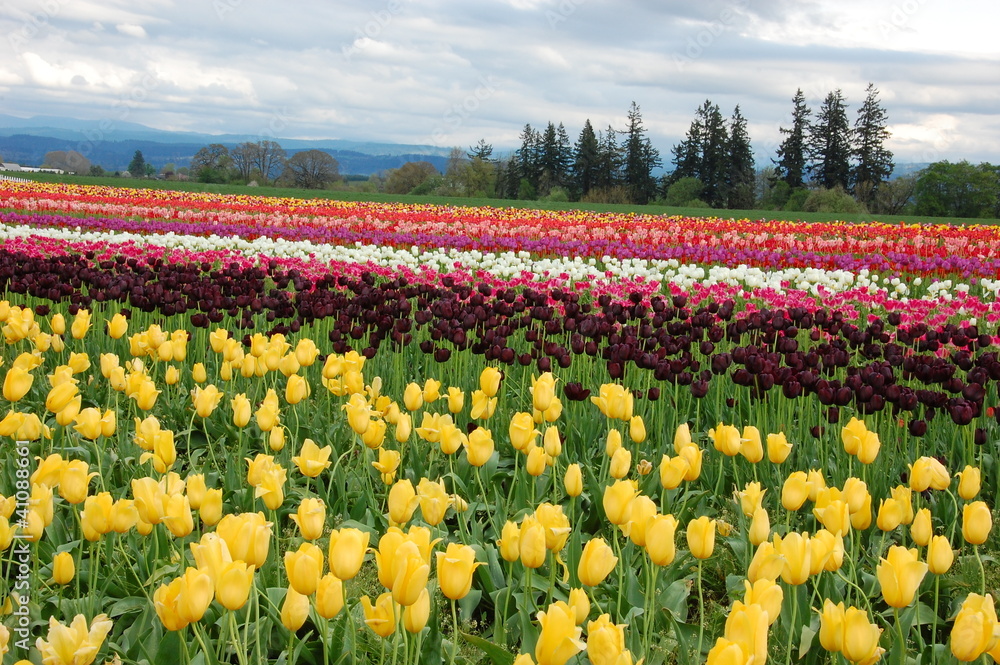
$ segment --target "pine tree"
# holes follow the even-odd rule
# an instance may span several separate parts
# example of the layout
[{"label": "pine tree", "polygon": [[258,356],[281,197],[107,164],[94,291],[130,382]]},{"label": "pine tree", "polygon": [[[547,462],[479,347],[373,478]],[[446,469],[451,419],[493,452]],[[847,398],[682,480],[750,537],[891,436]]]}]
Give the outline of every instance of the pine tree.
[{"label": "pine tree", "polygon": [[[537,191],[541,172],[540,159],[540,149],[541,138],[537,131],[532,128],[530,124],[526,124],[520,136],[522,143],[520,149],[515,153],[518,170],[517,177],[521,183],[526,183],[532,192]],[[521,188],[519,184],[519,192]]]},{"label": "pine tree", "polygon": [[673,161],[675,168],[668,179],[668,182],[672,183],[686,177],[699,178],[702,171],[702,125],[697,117],[692,123],[683,141],[671,149],[674,155]]},{"label": "pine tree", "polygon": [[633,202],[640,204],[645,204],[655,197],[657,189],[656,181],[652,174],[652,169],[661,164],[659,154],[645,135],[646,131],[642,123],[641,113],[637,104],[633,101],[628,114],[628,126],[625,147],[625,183],[629,190]]},{"label": "pine tree", "polygon": [[887,180],[893,169],[893,154],[883,146],[891,135],[887,128],[887,113],[878,100],[878,92],[873,83],[869,83],[866,92],[866,98],[859,110],[854,129],[855,145],[853,153],[856,163],[851,172],[851,188],[856,197],[869,208],[875,201],[881,185]]},{"label": "pine tree", "polygon": [[778,158],[775,162],[779,178],[784,181],[793,189],[803,187],[807,173],[807,146],[810,129],[809,117],[811,110],[806,106],[803,91],[798,89],[793,99],[792,125],[790,129],[780,128],[780,133],[787,135],[777,150]]},{"label": "pine tree", "polygon": [[821,106],[811,130],[809,143],[811,162],[811,172],[815,180],[821,185],[829,189],[836,187],[847,188],[850,180],[851,138],[851,130],[846,111],[847,107],[842,93],[839,89],[828,94]]},{"label": "pine tree", "polygon": [[599,148],[598,165],[596,171],[595,188],[608,191],[620,185],[622,176],[621,172],[623,160],[621,147],[617,143],[617,131],[610,124],[599,138]]},{"label": "pine tree", "polygon": [[587,119],[574,148],[573,175],[573,185],[575,192],[578,197],[586,196],[595,185],[598,177],[597,171],[599,167],[600,146],[596,135],[589,119]]},{"label": "pine tree", "polygon": [[732,209],[748,209],[754,206],[755,164],[747,128],[747,122],[741,113],[737,104],[730,122],[728,154],[729,152],[728,199],[728,207]]},{"label": "pine tree", "polygon": [[146,163],[141,150],[136,150],[132,159],[128,167],[128,170],[132,178],[141,178],[146,176]]},{"label": "pine tree", "polygon": [[727,182],[729,174],[729,146],[728,133],[718,105],[713,105],[707,100],[698,113],[703,124],[702,147],[702,170],[699,178],[704,185],[703,198],[712,207],[725,207],[727,200]]}]

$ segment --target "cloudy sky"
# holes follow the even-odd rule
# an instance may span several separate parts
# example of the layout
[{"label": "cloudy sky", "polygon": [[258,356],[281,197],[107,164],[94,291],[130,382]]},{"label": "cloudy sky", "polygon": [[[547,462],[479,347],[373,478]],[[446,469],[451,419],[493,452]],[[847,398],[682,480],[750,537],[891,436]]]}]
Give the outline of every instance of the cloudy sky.
[{"label": "cloudy sky", "polygon": [[847,97],[852,122],[869,81],[875,83],[888,114],[898,163],[943,160],[1000,161],[1000,5],[994,0],[587,0],[286,0],[27,0],[0,4],[0,112],[18,116],[53,115],[99,120],[113,133],[115,122],[136,122],[163,129],[300,138],[334,138],[467,147],[484,138],[499,148],[514,147],[523,124],[563,123],[574,141],[587,117],[596,128],[623,128],[630,102],[638,102],[652,142],[669,162],[671,146],[682,138],[699,104],[709,98],[728,116],[739,103],[759,158],[773,156],[798,87],[815,110],[828,92],[839,87]]}]

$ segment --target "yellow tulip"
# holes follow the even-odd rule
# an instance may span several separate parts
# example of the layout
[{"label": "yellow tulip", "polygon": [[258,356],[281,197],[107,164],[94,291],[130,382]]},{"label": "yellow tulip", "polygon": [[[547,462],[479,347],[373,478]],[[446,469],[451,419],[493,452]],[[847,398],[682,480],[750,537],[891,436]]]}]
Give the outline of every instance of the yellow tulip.
[{"label": "yellow tulip", "polygon": [[644,442],[647,435],[646,427],[640,415],[633,415],[629,422],[629,435],[632,441],[637,444]]},{"label": "yellow tulip", "polygon": [[393,484],[401,459],[399,451],[391,450],[379,447],[379,459],[371,464],[380,474],[383,483],[387,485]]},{"label": "yellow tulip", "polygon": [[752,517],[757,509],[762,507],[763,497],[767,490],[761,488],[760,482],[748,482],[742,491],[737,492],[737,498],[739,501],[741,510],[744,516],[748,517]]},{"label": "yellow tulip", "polygon": [[588,658],[593,665],[613,665],[624,662],[631,662],[631,658],[626,656],[625,638],[624,629],[627,624],[614,624],[610,619],[610,614],[603,614],[595,621],[589,621],[587,628],[587,652]]},{"label": "yellow tulip", "polygon": [[877,456],[880,449],[880,441],[877,433],[868,431],[861,443],[861,447],[857,456],[859,461],[864,464],[871,464]]},{"label": "yellow tulip", "polygon": [[942,535],[938,535],[931,538],[928,545],[927,558],[928,568],[930,572],[937,575],[941,575],[947,572],[950,568],[954,560],[954,552],[946,536]]},{"label": "yellow tulip", "polygon": [[645,547],[647,542],[647,531],[649,522],[657,513],[657,507],[654,501],[648,497],[641,494],[632,500],[629,521],[621,526],[623,532],[637,547]]},{"label": "yellow tulip", "polygon": [[113,522],[112,512],[114,507],[114,502],[109,492],[102,492],[96,495],[86,497],[83,509],[80,514],[81,524],[84,537],[91,542],[96,542],[102,535],[106,534],[112,530]]},{"label": "yellow tulip", "polygon": [[851,513],[851,525],[853,529],[860,530],[865,530],[869,528],[872,520],[871,495],[866,492],[861,506],[859,510]]},{"label": "yellow tulip", "polygon": [[617,449],[611,459],[610,464],[609,473],[612,478],[619,480],[627,476],[631,467],[632,456],[630,451],[623,447]]},{"label": "yellow tulip", "polygon": [[402,620],[404,628],[408,633],[415,634],[419,633],[426,627],[430,614],[430,595],[427,588],[423,588],[420,593],[417,599],[413,604],[404,607],[402,615]]},{"label": "yellow tulip", "polygon": [[157,482],[151,478],[132,479],[131,486],[134,499],[134,505],[137,510],[139,518],[144,522],[153,525],[159,524],[165,515],[165,505],[167,498]]},{"label": "yellow tulip", "polygon": [[334,530],[330,533],[329,550],[329,569],[340,579],[345,581],[352,579],[357,575],[364,560],[370,537],[370,533],[354,528],[345,528],[338,530]]},{"label": "yellow tulip", "polygon": [[176,460],[176,449],[174,441],[174,433],[169,430],[162,430],[157,432],[153,437],[152,446],[152,452],[143,453],[140,457],[140,463],[144,463],[147,461],[152,461],[154,469],[159,473],[164,474],[172,467]]},{"label": "yellow tulip", "polygon": [[590,601],[586,591],[582,588],[574,588],[569,590],[567,604],[573,610],[576,624],[580,625],[586,620],[590,613]]},{"label": "yellow tulip", "polygon": [[963,602],[960,610],[955,618],[951,634],[951,652],[959,661],[970,662],[977,659],[986,652],[997,646],[1000,630],[992,596],[988,594],[984,596],[971,592]]},{"label": "yellow tulip", "polygon": [[82,437],[91,441],[95,441],[102,434],[101,421],[101,412],[91,406],[78,413],[74,419],[76,423],[73,427]]},{"label": "yellow tulip", "polygon": [[286,403],[293,405],[297,404],[308,397],[311,392],[311,388],[307,380],[303,377],[297,374],[291,374],[287,379],[285,394]]},{"label": "yellow tulip", "polygon": [[389,491],[388,500],[389,519],[392,524],[404,524],[410,520],[420,500],[410,480],[402,479],[396,482]]},{"label": "yellow tulip", "polygon": [[745,426],[741,436],[739,453],[751,463],[756,463],[762,460],[764,456],[764,450],[760,432],[755,426]]},{"label": "yellow tulip", "polygon": [[326,511],[324,502],[318,498],[305,498],[300,503],[296,513],[290,517],[296,523],[303,538],[307,540],[316,540],[322,536],[325,520]]},{"label": "yellow tulip", "polygon": [[503,376],[500,370],[496,367],[488,366],[482,370],[479,379],[480,388],[487,396],[492,398],[496,396]]},{"label": "yellow tulip", "polygon": [[308,595],[300,594],[291,586],[287,589],[280,613],[281,623],[285,628],[294,633],[302,627],[308,617],[310,607]]},{"label": "yellow tulip", "polygon": [[949,488],[951,481],[951,476],[942,463],[935,458],[925,456],[918,459],[910,466],[909,481],[911,491],[922,492],[928,489],[943,490]]},{"label": "yellow tulip", "polygon": [[403,403],[407,410],[412,412],[421,408],[424,402],[423,389],[418,383],[409,383],[406,387],[404,391]]},{"label": "yellow tulip", "polygon": [[809,536],[796,532],[790,532],[783,538],[776,534],[773,540],[775,552],[785,559],[781,574],[782,579],[786,584],[801,585],[806,581],[811,573],[812,565],[812,551],[809,545]]},{"label": "yellow tulip", "polygon": [[802,471],[796,471],[788,475],[784,482],[782,487],[781,500],[782,506],[789,511],[798,511],[808,498],[811,490],[811,484],[808,480],[807,474]]},{"label": "yellow tulip", "polygon": [[442,521],[451,503],[451,498],[444,486],[443,482],[433,482],[426,478],[422,478],[419,482],[416,489],[423,518],[426,523],[431,526],[436,526]]},{"label": "yellow tulip", "polygon": [[14,436],[17,431],[22,427],[25,421],[25,414],[17,412],[9,411],[0,422],[0,435],[9,437]]},{"label": "yellow tulip", "polygon": [[864,439],[868,432],[867,428],[864,422],[852,416],[850,421],[841,429],[841,437],[845,451],[850,455],[855,456],[859,454]]},{"label": "yellow tulip", "polygon": [[168,529],[173,536],[178,538],[182,538],[190,535],[194,528],[193,517],[188,498],[183,495],[170,495],[163,504],[164,514],[160,520],[166,524]]},{"label": "yellow tulip", "polygon": [[986,503],[982,501],[976,501],[963,506],[962,534],[966,542],[975,545],[983,544],[988,539],[992,526],[992,517],[991,512]]},{"label": "yellow tulip", "polygon": [[562,451],[562,439],[558,429],[555,425],[546,428],[543,437],[543,442],[542,446],[546,455],[553,458],[558,457]]},{"label": "yellow tulip", "polygon": [[465,597],[471,589],[472,579],[476,568],[485,564],[475,561],[476,553],[472,546],[449,543],[446,552],[437,552],[437,574],[439,585],[443,594],[448,598],[454,600],[459,600]]},{"label": "yellow tulip", "polygon": [[243,607],[248,599],[253,583],[254,568],[243,561],[231,561],[222,565],[216,580],[215,595],[220,604],[227,609],[234,611]]},{"label": "yellow tulip", "polygon": [[886,557],[881,559],[876,571],[878,581],[884,598],[887,604],[895,608],[904,608],[911,604],[922,580],[928,569],[928,564],[920,561],[916,549],[909,549],[899,546],[891,546]]},{"label": "yellow tulip", "polygon": [[78,396],[79,390],[76,384],[72,382],[66,382],[57,385],[50,389],[46,397],[45,406],[47,410],[53,413],[58,413],[68,406],[73,399]]},{"label": "yellow tulip", "polygon": [[699,559],[705,559],[710,557],[714,551],[716,527],[716,521],[706,516],[702,516],[689,522],[686,534],[688,546],[690,551],[693,556]]},{"label": "yellow tulip", "polygon": [[261,568],[267,559],[271,537],[271,523],[267,522],[262,512],[255,513],[229,514],[223,517],[216,527],[216,532],[226,543],[234,561],[240,560],[256,568]]},{"label": "yellow tulip", "polygon": [[784,462],[790,454],[792,447],[783,432],[777,433],[769,433],[766,439],[768,459],[771,463],[780,464]]},{"label": "yellow tulip", "polygon": [[568,517],[563,513],[562,506],[549,503],[542,503],[536,510],[534,516],[545,530],[545,544],[546,548],[555,552],[561,551],[567,541],[571,531],[570,523]]},{"label": "yellow tulip", "polygon": [[505,561],[512,562],[520,559],[520,549],[519,545],[520,535],[520,528],[513,522],[508,520],[503,527],[500,538],[497,543],[497,548]]},{"label": "yellow tulip", "polygon": [[767,613],[769,626],[779,618],[783,599],[783,588],[773,580],[762,578],[753,583],[748,580],[744,580],[745,595],[742,602],[747,605],[759,605]]},{"label": "yellow tulip", "polygon": [[[664,453],[659,469],[660,480],[661,486],[665,489],[676,489],[685,478],[690,469],[690,465],[686,458],[679,455],[672,458]],[[694,445],[689,448],[695,449]]]},{"label": "yellow tulip", "polygon": [[225,541],[217,533],[205,533],[198,542],[190,543],[189,548],[198,568],[208,573],[212,579],[213,583],[217,583],[225,565],[233,562],[231,554]]},{"label": "yellow tulip", "polygon": [[155,384],[149,380],[142,380],[134,391],[128,394],[128,397],[135,400],[138,408],[144,411],[149,411],[154,407],[160,391],[156,390]]},{"label": "yellow tulip", "polygon": [[958,493],[962,499],[968,501],[974,499],[979,493],[981,486],[981,472],[979,468],[968,465],[957,474],[960,478]]},{"label": "yellow tulip", "polygon": [[307,542],[301,544],[296,551],[286,551],[284,557],[285,570],[290,586],[297,592],[306,596],[312,595],[318,587],[323,567],[323,554],[319,547]]},{"label": "yellow tulip", "polygon": [[555,396],[555,386],[556,380],[551,372],[545,372],[539,378],[532,377],[532,385],[531,389],[533,405],[533,408],[541,412],[545,411],[550,407]]},{"label": "yellow tulip", "polygon": [[77,614],[69,626],[59,623],[54,616],[49,618],[49,628],[45,639],[38,638],[35,645],[40,653],[42,662],[48,665],[88,665],[94,661],[113,625],[112,621],[104,614],[97,615],[89,625],[83,614]]},{"label": "yellow tulip", "polygon": [[749,529],[748,536],[750,543],[755,547],[768,540],[770,535],[770,523],[768,513],[763,507],[759,507],[754,511]]},{"label": "yellow tulip", "polygon": [[538,477],[542,475],[547,467],[551,458],[546,454],[544,448],[533,444],[527,451],[527,458],[525,464],[525,471],[533,477]]},{"label": "yellow tulip", "polygon": [[564,665],[571,658],[586,648],[586,644],[581,640],[582,628],[576,625],[575,614],[572,608],[565,604],[554,603],[545,610],[538,612],[537,618],[540,628],[534,652],[537,665]]},{"label": "yellow tulip", "polygon": [[222,517],[223,503],[223,498],[222,489],[207,489],[199,509],[199,517],[206,526],[212,526],[218,523]]},{"label": "yellow tulip", "polygon": [[59,585],[64,585],[73,580],[76,571],[74,559],[72,554],[64,551],[59,553],[54,556],[52,566],[52,573],[53,581]]},{"label": "yellow tulip", "polygon": [[108,335],[114,339],[119,339],[126,334],[128,327],[128,321],[122,313],[116,313],[111,319],[107,321],[107,329]]},{"label": "yellow tulip", "polygon": [[85,309],[79,309],[76,314],[73,322],[71,326],[71,333],[74,339],[83,339],[91,325],[91,314],[89,310]]},{"label": "yellow tulip", "polygon": [[605,487],[602,504],[608,520],[614,525],[619,526],[626,523],[630,517],[630,509],[632,501],[639,493],[636,484],[627,480],[619,480],[612,485]]},{"label": "yellow tulip", "polygon": [[752,604],[748,605],[740,601],[735,601],[727,617],[724,632],[726,638],[739,644],[743,650],[754,658],[754,662],[765,662],[767,655],[767,632],[770,621],[770,617],[761,605]]},{"label": "yellow tulip", "polygon": [[912,505],[912,492],[909,487],[903,485],[899,485],[891,489],[891,496],[898,504],[902,512],[901,524],[906,525],[911,524],[914,518],[914,513]]},{"label": "yellow tulip", "polygon": [[844,634],[846,610],[843,602],[835,604],[827,597],[820,615],[820,628],[819,635],[821,646],[831,653],[837,653],[842,651],[844,647]]},{"label": "yellow tulip", "polygon": [[709,430],[708,435],[713,441],[714,448],[727,456],[732,457],[738,454],[742,445],[740,432],[735,426],[729,425],[725,425],[721,422],[714,428]]},{"label": "yellow tulip", "polygon": [[512,416],[509,427],[509,438],[512,445],[515,449],[521,452],[526,452],[534,443],[540,433],[535,429],[534,422],[531,414],[526,412],[518,412]]},{"label": "yellow tulip", "polygon": [[[409,540],[402,540],[391,555],[391,572],[384,576],[392,577],[389,587],[394,601],[403,606],[409,606],[418,601],[422,591],[426,590],[430,570],[430,566],[425,560],[416,543]],[[376,561],[383,566],[389,566],[390,560]]]},{"label": "yellow tulip", "polygon": [[338,615],[343,608],[343,604],[344,598],[342,581],[332,573],[326,573],[320,580],[316,593],[315,601],[317,613],[325,619],[331,619]]},{"label": "yellow tulip", "polygon": [[203,389],[196,386],[192,392],[192,399],[197,415],[202,418],[208,418],[221,401],[224,396],[212,383]]},{"label": "yellow tulip", "polygon": [[332,446],[328,445],[320,449],[312,439],[304,439],[298,455],[292,458],[293,463],[296,465],[302,475],[311,478],[315,478],[326,469],[330,467],[333,463],[329,459],[332,453]]},{"label": "yellow tulip", "polygon": [[153,597],[154,608],[167,630],[180,630],[189,624],[200,620],[211,603],[214,596],[214,584],[209,574],[196,568],[188,568],[183,575],[158,588]]},{"label": "yellow tulip", "polygon": [[440,439],[439,443],[441,451],[448,456],[458,451],[461,447],[467,443],[467,435],[452,422],[448,421],[442,421],[440,428]]},{"label": "yellow tulip", "polygon": [[926,508],[919,509],[910,528],[910,534],[916,544],[922,547],[927,547],[933,534],[933,530],[930,510]]},{"label": "yellow tulip", "polygon": [[64,465],[59,484],[59,495],[70,504],[80,504],[87,498],[89,481],[98,473],[90,473],[90,466],[82,460],[70,460]]},{"label": "yellow tulip", "polygon": [[867,612],[854,607],[848,607],[844,615],[843,628],[844,632],[842,653],[847,660],[859,664],[869,664],[877,662],[886,650],[878,645],[883,630],[869,621]]},{"label": "yellow tulip", "polygon": [[749,665],[754,662],[752,655],[748,653],[743,645],[737,642],[729,640],[725,637],[719,637],[714,645],[709,651],[706,658],[706,665]]},{"label": "yellow tulip", "polygon": [[32,385],[34,377],[30,372],[19,367],[12,367],[6,374],[3,385],[3,395],[5,399],[11,402],[15,402],[24,397],[30,389]]},{"label": "yellow tulip", "polygon": [[399,443],[403,443],[409,440],[412,430],[412,419],[409,413],[399,413],[395,425],[395,433],[394,431],[395,440]]},{"label": "yellow tulip", "polygon": [[578,576],[582,584],[589,586],[597,586],[614,570],[619,560],[614,554],[612,549],[603,538],[597,537],[588,541],[583,549],[578,567]]},{"label": "yellow tulip", "polygon": [[547,550],[545,546],[545,530],[541,523],[533,516],[528,515],[521,521],[518,543],[519,553],[522,565],[528,568],[539,568],[544,562]]},{"label": "yellow tulip", "polygon": [[477,420],[483,420],[491,418],[494,415],[498,401],[496,397],[488,397],[482,390],[477,390],[472,392],[472,405],[470,411],[470,418]]},{"label": "yellow tulip", "polygon": [[390,593],[383,593],[377,599],[374,606],[367,594],[360,599],[363,610],[366,624],[378,635],[383,638],[391,636],[395,630],[395,617],[394,604]]},{"label": "yellow tulip", "polygon": [[845,501],[839,499],[830,501],[824,508],[814,508],[814,514],[823,526],[828,530],[834,533],[839,532],[847,534],[851,528],[851,517],[849,506]]},{"label": "yellow tulip", "polygon": [[273,389],[268,389],[264,399],[255,414],[256,421],[259,428],[264,432],[269,432],[280,423],[280,414],[278,405],[277,396]]},{"label": "yellow tulip", "polygon": [[673,562],[676,554],[675,537],[678,522],[673,515],[656,514],[649,519],[646,526],[646,541],[645,550],[654,564],[660,566],[666,566]]},{"label": "yellow tulip", "polygon": [[573,497],[581,496],[583,489],[582,469],[579,463],[574,463],[567,466],[564,478],[564,487],[568,496]]}]

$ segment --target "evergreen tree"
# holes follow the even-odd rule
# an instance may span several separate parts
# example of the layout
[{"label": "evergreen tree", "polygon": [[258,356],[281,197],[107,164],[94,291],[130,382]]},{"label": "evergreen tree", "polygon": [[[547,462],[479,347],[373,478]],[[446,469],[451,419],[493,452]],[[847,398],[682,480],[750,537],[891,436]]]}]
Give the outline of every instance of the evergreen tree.
[{"label": "evergreen tree", "polygon": [[628,126],[625,147],[625,183],[629,190],[633,202],[640,204],[645,204],[655,197],[657,189],[656,181],[652,174],[652,170],[661,164],[659,153],[645,135],[646,131],[643,126],[640,110],[637,104],[633,101],[628,114]]},{"label": "evergreen tree", "polygon": [[539,150],[539,180],[537,187],[539,196],[545,196],[555,187],[565,186],[571,157],[569,142],[565,129],[560,122],[558,130],[553,123],[549,122],[541,139]]},{"label": "evergreen tree", "polygon": [[610,124],[599,138],[599,147],[598,162],[596,171],[595,188],[607,191],[621,185],[622,151],[617,142],[617,132]]},{"label": "evergreen tree", "polygon": [[702,169],[701,157],[702,147],[702,125],[696,117],[689,128],[684,140],[672,148],[674,156],[673,161],[675,168],[668,179],[670,184],[684,178],[692,178],[699,179]]},{"label": "evergreen tree", "polygon": [[574,147],[573,176],[573,187],[577,196],[581,197],[587,195],[595,185],[598,175],[600,146],[596,134],[588,118]]},{"label": "evergreen tree", "polygon": [[702,170],[699,178],[704,185],[703,198],[711,207],[721,208],[726,206],[728,190],[727,183],[730,169],[728,133],[718,105],[713,105],[707,100],[699,112],[703,124],[702,149]]},{"label": "evergreen tree", "polygon": [[855,144],[853,153],[856,163],[851,173],[851,184],[853,193],[866,206],[871,207],[878,195],[880,187],[888,178],[894,167],[892,153],[883,146],[890,135],[886,127],[887,123],[887,112],[882,108],[878,99],[878,90],[870,82],[866,90],[866,98],[859,110],[854,130]]},{"label": "evergreen tree", "polygon": [[851,131],[846,111],[847,107],[842,93],[839,89],[828,94],[817,114],[816,121],[811,128],[809,145],[811,161],[811,172],[815,180],[824,187],[831,189],[838,186],[846,189],[850,183]]},{"label": "evergreen tree", "polygon": [[493,150],[492,144],[486,143],[485,139],[480,139],[478,143],[474,146],[470,147],[470,151],[466,153],[468,158],[472,160],[478,157],[479,158],[484,161],[489,161],[491,157]]},{"label": "evergreen tree", "polygon": [[810,131],[809,116],[812,112],[806,105],[802,90],[798,89],[793,99],[792,125],[790,129],[780,128],[780,132],[786,136],[777,150],[778,159],[775,161],[778,177],[794,189],[804,186],[807,173],[807,144]]},{"label": "evergreen tree", "polygon": [[127,169],[132,177],[137,178],[141,178],[146,176],[146,163],[141,150],[136,150],[132,159]]},{"label": "evergreen tree", "polygon": [[521,146],[515,154],[519,180],[527,183],[532,191],[537,191],[541,172],[540,157],[540,149],[541,137],[537,131],[532,128],[530,124],[526,124],[521,133]]},{"label": "evergreen tree", "polygon": [[729,152],[728,201],[728,207],[732,209],[747,209],[752,208],[754,203],[755,165],[749,136],[746,128],[747,122],[741,113],[737,104],[730,122],[728,154]]}]

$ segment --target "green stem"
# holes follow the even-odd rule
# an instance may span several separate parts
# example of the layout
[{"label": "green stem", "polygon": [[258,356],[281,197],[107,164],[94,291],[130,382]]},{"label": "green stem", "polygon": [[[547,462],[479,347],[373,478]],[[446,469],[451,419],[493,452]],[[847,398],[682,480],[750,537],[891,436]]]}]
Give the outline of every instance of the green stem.
[{"label": "green stem", "polygon": [[457,607],[455,599],[451,599],[450,601],[453,626],[453,633],[452,648],[449,661],[449,665],[454,665],[457,657],[459,633],[459,626],[457,616]]},{"label": "green stem", "polygon": [[793,651],[793,641],[796,625],[798,618],[798,596],[796,587],[792,587],[792,606],[791,621],[789,627],[787,643],[786,665],[790,665]]},{"label": "green stem", "polygon": [[894,620],[900,642],[899,665],[906,665],[906,653],[907,653],[905,637],[902,630],[902,626],[899,617],[899,608],[893,608]]},{"label": "green stem", "polygon": [[702,580],[703,566],[703,559],[698,560],[697,580],[699,604],[699,631],[696,656],[700,663],[702,655],[703,639],[704,635],[705,619],[705,609]]}]

